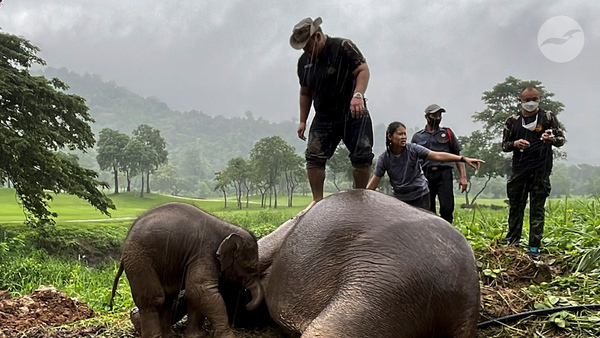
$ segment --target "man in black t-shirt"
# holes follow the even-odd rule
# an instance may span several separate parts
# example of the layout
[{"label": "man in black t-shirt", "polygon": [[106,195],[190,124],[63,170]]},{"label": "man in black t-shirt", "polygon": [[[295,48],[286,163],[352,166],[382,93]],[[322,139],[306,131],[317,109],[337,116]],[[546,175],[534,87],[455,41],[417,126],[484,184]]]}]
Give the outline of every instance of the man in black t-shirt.
[{"label": "man in black t-shirt", "polygon": [[369,79],[369,70],[365,59],[354,43],[347,39],[331,37],[324,35],[320,26],[322,22],[321,18],[306,18],[295,25],[289,44],[295,49],[304,51],[298,62],[297,73],[300,85],[300,120],[297,132],[299,138],[305,140],[306,123],[312,106],[314,106],[315,114],[310,127],[306,152],[305,151],[307,173],[313,196],[313,200],[306,210],[323,198],[323,189],[326,162],[334,153],[340,141],[343,141],[350,153],[355,188],[365,188],[369,180],[372,161],[374,156],[372,152],[373,138],[372,122],[367,110],[364,95]]},{"label": "man in black t-shirt", "polygon": [[553,163],[553,153],[552,146],[561,147],[565,142],[562,126],[553,113],[537,108],[540,100],[539,91],[533,87],[526,87],[521,94],[521,101],[522,111],[509,117],[504,124],[502,147],[504,152],[512,152],[512,173],[507,183],[507,194],[510,205],[508,222],[509,226],[507,237],[509,244],[519,246],[523,224],[524,211],[529,197],[530,201],[530,220],[529,255],[534,258],[538,257],[542,238],[545,218],[545,202],[551,191],[550,175]]}]

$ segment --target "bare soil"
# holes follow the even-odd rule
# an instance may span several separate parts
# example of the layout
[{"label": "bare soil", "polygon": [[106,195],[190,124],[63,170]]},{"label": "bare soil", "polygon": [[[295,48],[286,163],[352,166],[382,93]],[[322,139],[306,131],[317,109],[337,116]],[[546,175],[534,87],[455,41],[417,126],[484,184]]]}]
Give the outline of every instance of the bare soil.
[{"label": "bare soil", "polygon": [[[41,286],[35,291],[29,295],[21,297],[12,298],[8,292],[4,291],[0,291],[0,338],[8,337],[22,337],[21,333],[36,327],[46,327],[59,326],[90,318],[97,316],[86,304],[74,299],[70,298],[63,292],[57,290],[53,287]],[[51,336],[54,337],[74,337],[71,335]],[[43,337],[38,335],[32,335],[28,337]],[[84,332],[80,332],[84,335],[76,335],[79,336],[85,336]]]}]

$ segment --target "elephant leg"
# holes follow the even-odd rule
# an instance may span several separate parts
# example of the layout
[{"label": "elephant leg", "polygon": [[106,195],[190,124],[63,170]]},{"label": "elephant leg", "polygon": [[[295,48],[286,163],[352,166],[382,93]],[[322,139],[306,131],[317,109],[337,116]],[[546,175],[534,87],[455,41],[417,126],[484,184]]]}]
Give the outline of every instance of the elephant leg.
[{"label": "elephant leg", "polygon": [[[172,324],[173,312],[171,308],[164,307],[160,309],[158,316],[160,323],[163,338],[173,337],[173,333],[171,329]],[[133,323],[134,327],[138,333],[141,333],[141,316],[138,308],[133,308],[130,314],[131,322]],[[180,320],[185,314],[185,307],[183,311],[179,311],[176,317],[174,317],[176,322]],[[151,321],[155,320],[156,316],[155,318],[150,319]]]},{"label": "elephant leg", "polygon": [[151,307],[153,308],[140,307],[139,316],[140,314],[141,334],[141,338],[157,338],[162,337],[162,331],[159,312],[157,308]]},{"label": "elephant leg", "polygon": [[137,264],[133,273],[126,267],[126,271],[134,301],[139,310],[139,315],[141,330],[141,334],[142,338],[154,338],[163,336],[163,324],[165,296],[164,290],[162,286],[155,270],[148,265],[142,264]]},{"label": "elephant leg", "polygon": [[460,327],[448,337],[453,338],[467,338],[476,337],[477,335],[477,325],[473,326],[472,324],[467,325],[464,325]]},{"label": "elephant leg", "polygon": [[171,305],[171,303],[167,301],[163,307],[159,309],[159,315],[161,328],[163,337],[168,338],[173,337],[173,333],[171,329],[172,323],[172,319],[173,313]]},{"label": "elephant leg", "polygon": [[186,332],[185,336],[191,338],[198,338],[207,337],[203,327],[205,316],[198,311],[193,311],[188,312],[188,318]]},{"label": "elephant leg", "polygon": [[204,333],[202,329],[202,325],[205,317],[210,321],[213,330],[212,337],[236,338],[232,330],[229,325],[228,318],[224,301],[218,289],[216,278],[214,282],[210,282],[206,281],[202,283],[186,283],[186,294],[188,309],[188,331],[186,332],[188,337],[201,337],[200,332]]},{"label": "elephant leg", "polygon": [[[447,336],[450,338],[469,338],[477,336],[477,324],[479,316],[479,313],[474,311],[467,311],[463,312],[461,317],[454,322],[454,327],[450,335]],[[478,309],[478,307],[474,307],[474,309]]]},{"label": "elephant leg", "polygon": [[131,321],[133,325],[135,330],[139,333],[141,333],[141,321],[139,312],[139,308],[135,307],[130,312],[130,321]]}]

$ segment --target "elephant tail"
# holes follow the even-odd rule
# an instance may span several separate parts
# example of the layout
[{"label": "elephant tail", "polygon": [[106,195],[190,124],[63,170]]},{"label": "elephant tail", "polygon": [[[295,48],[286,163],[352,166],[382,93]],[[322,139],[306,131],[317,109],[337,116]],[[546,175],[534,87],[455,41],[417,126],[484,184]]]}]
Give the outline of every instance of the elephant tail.
[{"label": "elephant tail", "polygon": [[121,262],[113,283],[113,285],[110,302],[109,303],[111,312],[113,309],[113,302],[116,292],[119,280],[124,270],[123,262]]}]

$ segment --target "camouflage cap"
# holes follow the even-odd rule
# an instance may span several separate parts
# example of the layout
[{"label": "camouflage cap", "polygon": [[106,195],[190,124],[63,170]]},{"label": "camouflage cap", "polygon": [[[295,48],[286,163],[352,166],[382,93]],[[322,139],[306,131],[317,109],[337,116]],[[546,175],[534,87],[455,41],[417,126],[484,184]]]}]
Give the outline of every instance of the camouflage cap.
[{"label": "camouflage cap", "polygon": [[299,50],[303,48],[306,44],[310,38],[315,33],[322,22],[322,19],[319,17],[313,20],[309,17],[304,19],[294,26],[293,33],[290,38],[290,44],[293,49]]}]

